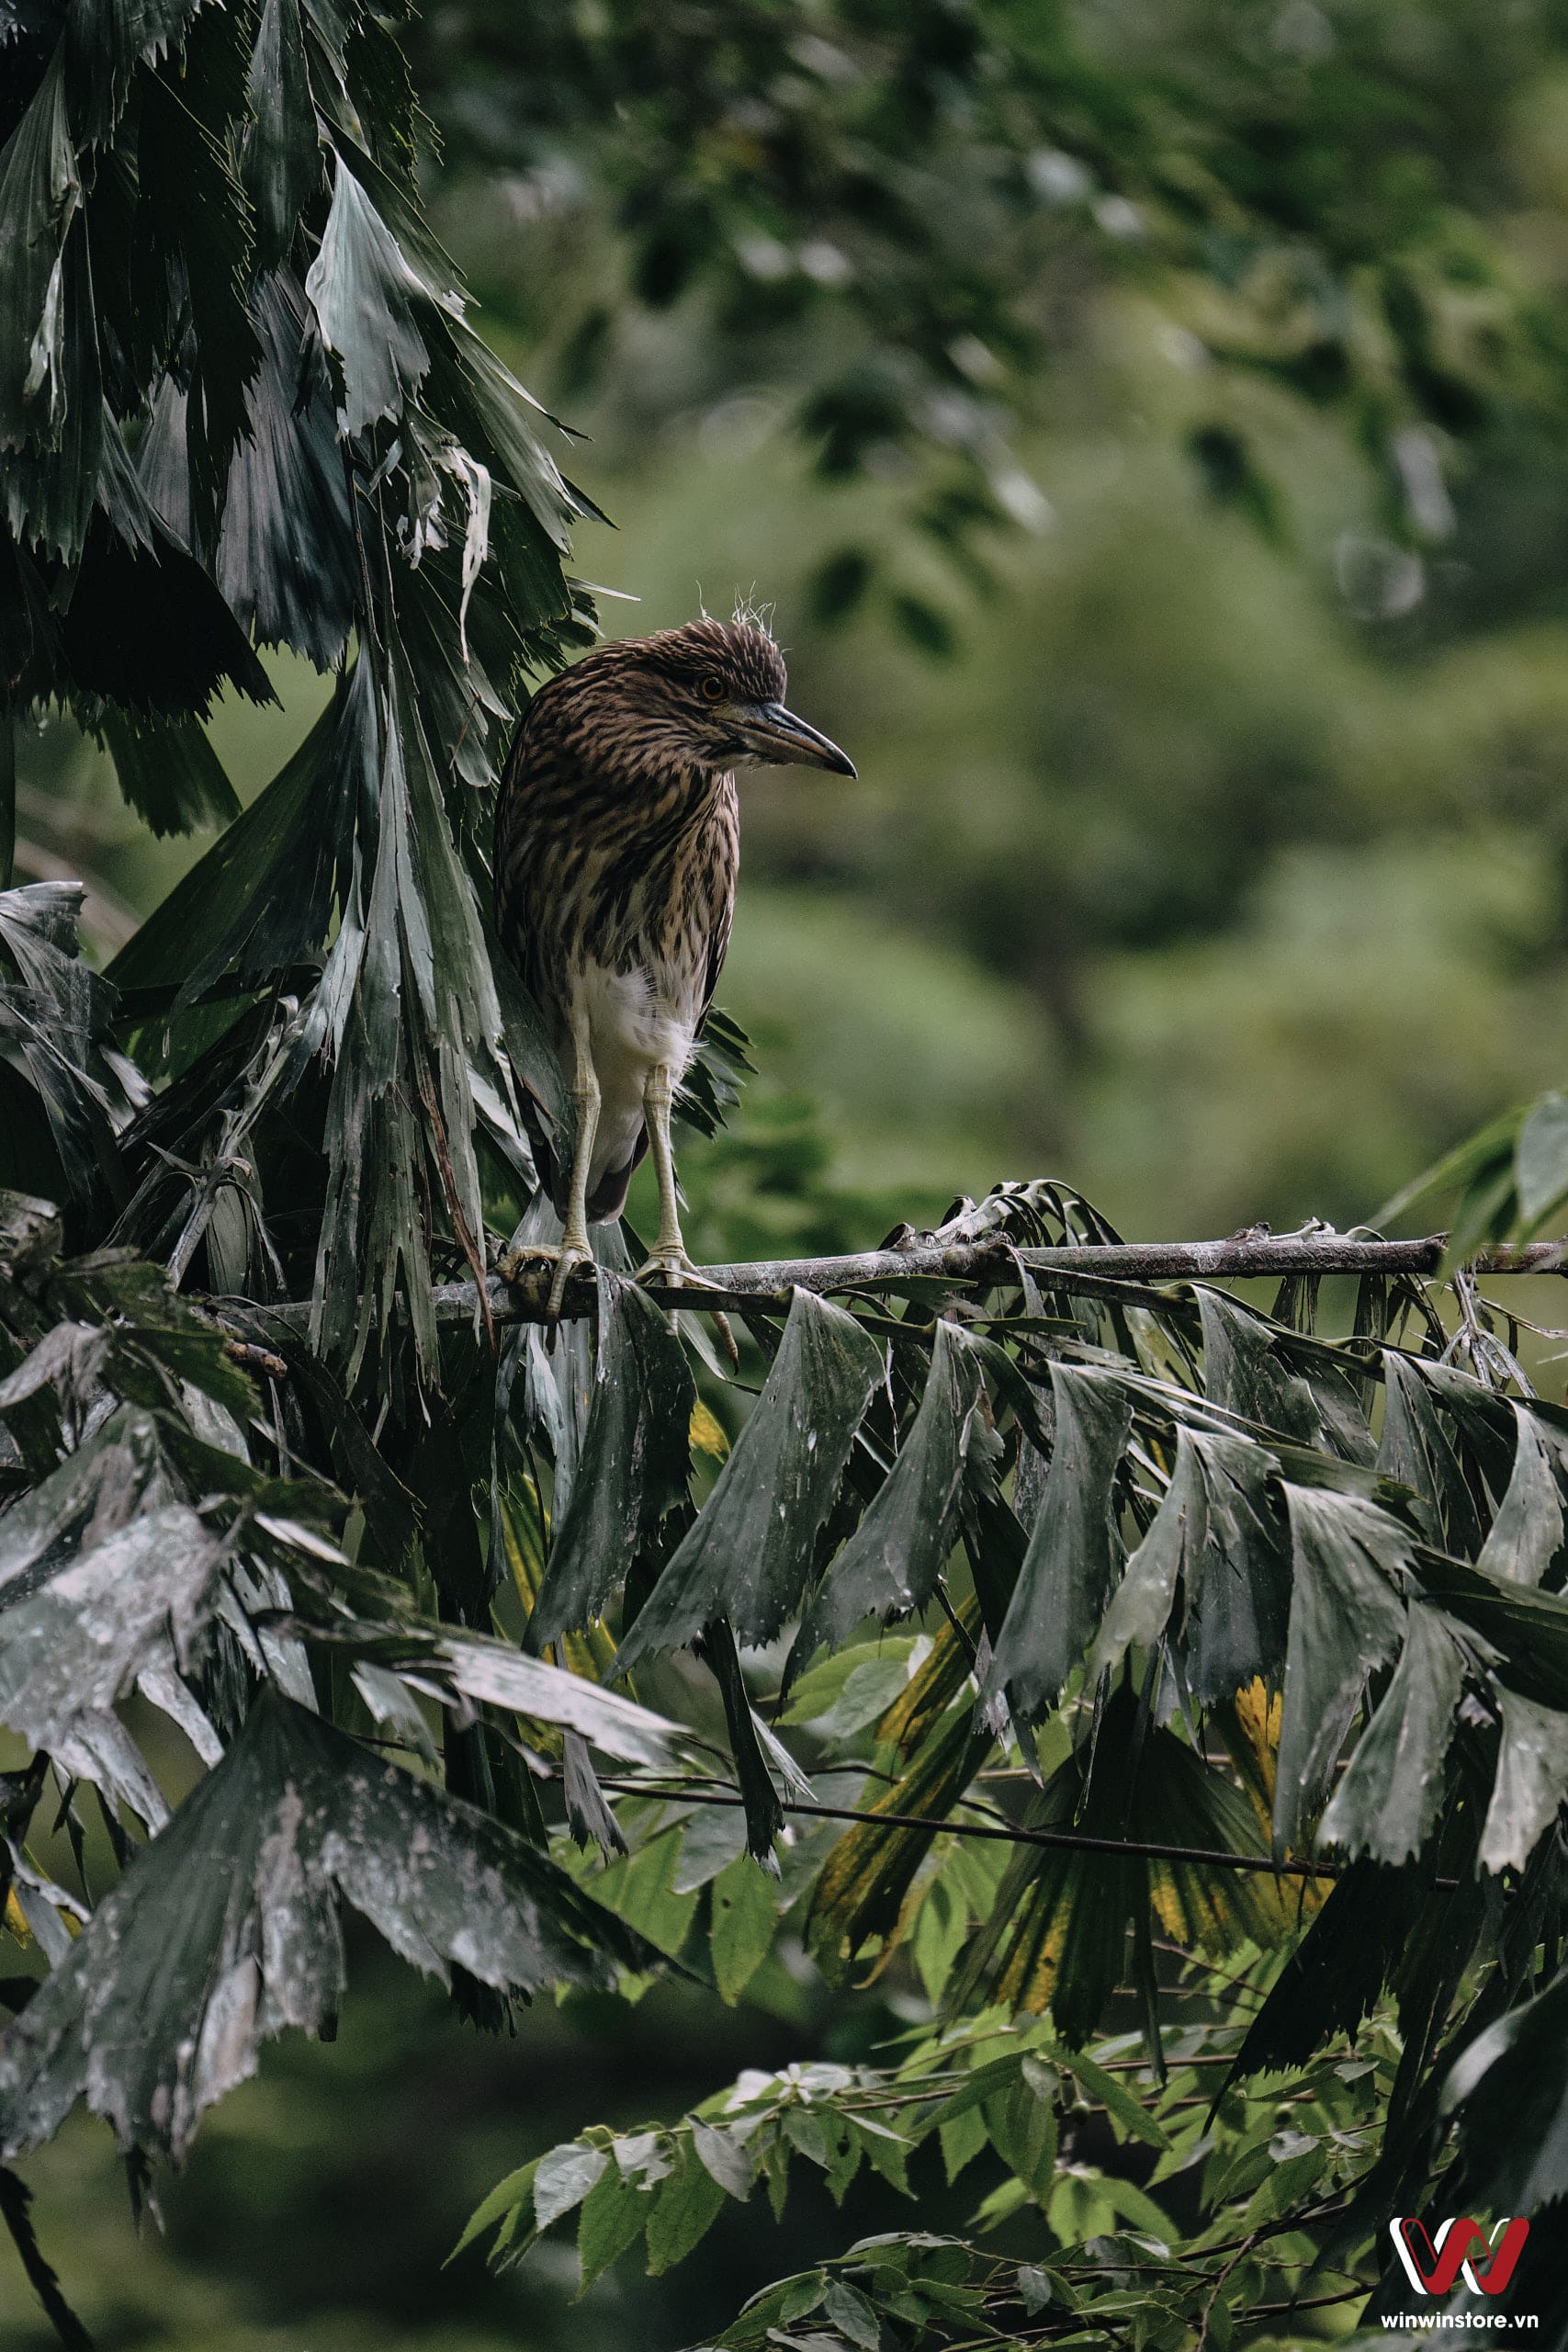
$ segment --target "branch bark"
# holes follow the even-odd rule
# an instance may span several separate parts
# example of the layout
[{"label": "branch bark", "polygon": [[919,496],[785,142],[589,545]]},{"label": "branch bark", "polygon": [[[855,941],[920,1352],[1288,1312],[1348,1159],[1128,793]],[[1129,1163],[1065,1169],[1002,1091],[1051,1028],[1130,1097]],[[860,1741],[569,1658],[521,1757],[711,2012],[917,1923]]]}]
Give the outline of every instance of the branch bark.
[{"label": "branch bark", "polygon": [[[912,1280],[950,1282],[955,1290],[983,1289],[1005,1281],[1021,1265],[1043,1285],[1090,1295],[1126,1296],[1128,1284],[1330,1274],[1437,1274],[1444,1264],[1445,1235],[1404,1240],[1359,1239],[1329,1232],[1276,1236],[1252,1232],[1210,1241],[1021,1247],[998,1233],[955,1240],[938,1232],[879,1250],[821,1258],[714,1265],[704,1269],[701,1290],[649,1285],[662,1305],[736,1309],[785,1308],[795,1287],[820,1294],[897,1289]],[[494,1324],[544,1321],[551,1268],[542,1261],[509,1283],[491,1273],[483,1297]],[[1471,1261],[1470,1271],[1485,1278],[1568,1272],[1567,1238],[1483,1250]],[[483,1314],[474,1281],[436,1284],[433,1296],[438,1322],[458,1325]],[[568,1320],[591,1316],[594,1307],[593,1278],[584,1271],[569,1282],[562,1313]],[[292,1302],[267,1309],[266,1320],[304,1328],[310,1303]]]}]

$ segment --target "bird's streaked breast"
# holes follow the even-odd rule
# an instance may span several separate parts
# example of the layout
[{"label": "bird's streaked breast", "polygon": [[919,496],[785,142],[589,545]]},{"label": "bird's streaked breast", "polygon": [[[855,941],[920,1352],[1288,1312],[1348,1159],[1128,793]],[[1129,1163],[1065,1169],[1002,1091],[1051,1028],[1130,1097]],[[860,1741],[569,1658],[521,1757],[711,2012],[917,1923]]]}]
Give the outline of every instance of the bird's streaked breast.
[{"label": "bird's streaked breast", "polygon": [[739,831],[734,779],[694,770],[663,779],[655,790],[634,796],[561,761],[541,761],[509,777],[496,831],[496,883],[498,928],[537,1002],[560,1032],[568,1026],[573,977],[592,966],[615,974],[647,973],[661,1005],[697,1029],[728,942],[738,864]]}]

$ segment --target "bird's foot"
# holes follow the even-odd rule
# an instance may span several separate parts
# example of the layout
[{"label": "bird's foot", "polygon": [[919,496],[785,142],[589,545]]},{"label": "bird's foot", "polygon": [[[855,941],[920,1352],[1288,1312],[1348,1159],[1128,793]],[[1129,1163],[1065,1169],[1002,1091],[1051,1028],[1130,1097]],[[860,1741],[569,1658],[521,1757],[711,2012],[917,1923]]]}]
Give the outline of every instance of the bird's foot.
[{"label": "bird's foot", "polygon": [[[657,1244],[644,1264],[636,1271],[633,1279],[641,1283],[657,1283],[671,1288],[709,1289],[714,1287],[693,1263],[680,1241],[669,1244]],[[739,1369],[739,1351],[728,1317],[716,1308],[707,1310],[732,1367]]]},{"label": "bird's foot", "polygon": [[551,1321],[559,1317],[568,1283],[572,1273],[582,1266],[592,1267],[594,1261],[591,1246],[568,1235],[558,1245],[538,1242],[524,1244],[503,1254],[497,1267],[502,1280],[515,1283],[530,1262],[545,1262],[555,1268],[545,1312]]},{"label": "bird's foot", "polygon": [[705,1288],[712,1286],[690,1259],[682,1241],[657,1244],[643,1264],[636,1270],[632,1279],[639,1283],[660,1282],[673,1287]]}]

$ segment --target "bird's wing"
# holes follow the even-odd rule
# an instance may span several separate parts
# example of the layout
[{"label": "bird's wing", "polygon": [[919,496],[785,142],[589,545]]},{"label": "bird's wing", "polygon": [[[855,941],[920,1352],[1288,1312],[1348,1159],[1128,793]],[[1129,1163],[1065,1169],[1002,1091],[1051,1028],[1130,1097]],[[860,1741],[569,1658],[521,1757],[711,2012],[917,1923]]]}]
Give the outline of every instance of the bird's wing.
[{"label": "bird's wing", "polygon": [[739,826],[733,778],[726,779],[727,789],[721,791],[711,816],[710,913],[707,959],[698,1034],[710,1011],[731,934],[739,860]]},{"label": "bird's wing", "polygon": [[733,917],[733,892],[725,899],[710,937],[704,993],[697,1030],[699,1034],[712,1006],[731,933]]}]

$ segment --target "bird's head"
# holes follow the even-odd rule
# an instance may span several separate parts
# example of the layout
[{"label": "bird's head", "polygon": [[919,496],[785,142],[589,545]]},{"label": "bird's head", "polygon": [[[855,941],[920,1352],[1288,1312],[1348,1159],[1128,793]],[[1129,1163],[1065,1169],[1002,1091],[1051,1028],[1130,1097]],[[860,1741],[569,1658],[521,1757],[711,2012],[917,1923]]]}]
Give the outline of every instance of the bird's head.
[{"label": "bird's head", "polygon": [[724,623],[706,616],[640,640],[615,641],[594,651],[558,682],[592,729],[602,752],[613,752],[626,766],[651,774],[669,768],[723,771],[739,763],[812,765],[852,777],[857,771],[842,750],[785,707],[786,674],[783,657],[769,632],[749,616]]}]

